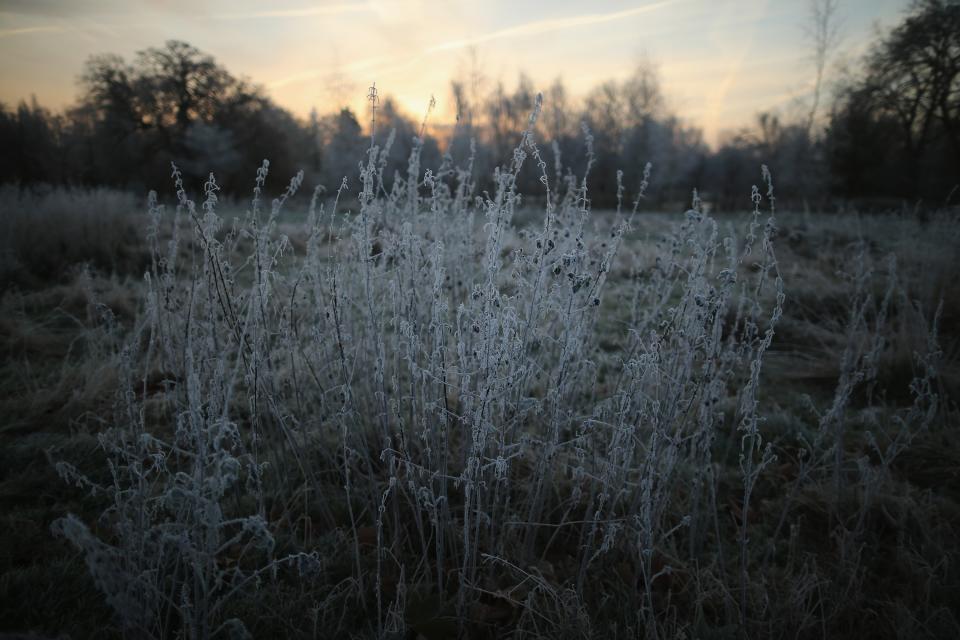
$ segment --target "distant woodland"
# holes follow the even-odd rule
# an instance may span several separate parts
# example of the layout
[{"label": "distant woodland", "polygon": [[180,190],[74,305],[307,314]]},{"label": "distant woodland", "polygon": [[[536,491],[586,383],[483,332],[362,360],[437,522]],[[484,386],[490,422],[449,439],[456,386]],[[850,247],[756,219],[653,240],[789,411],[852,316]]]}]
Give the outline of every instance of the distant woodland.
[{"label": "distant woodland", "polygon": [[[537,132],[551,171],[581,173],[592,155],[591,188],[596,206],[616,204],[618,169],[628,191],[640,183],[646,162],[653,163],[655,176],[648,197],[665,207],[689,201],[691,187],[700,187],[705,202],[720,210],[747,207],[742,190],[762,161],[775,170],[781,204],[830,210],[851,205],[862,209],[956,204],[960,179],[960,5],[946,0],[925,0],[915,3],[901,23],[879,37],[855,68],[831,74],[830,90],[825,86],[821,44],[816,90],[807,116],[790,118],[766,112],[756,114],[752,125],[726,137],[716,150],[705,145],[702,132],[672,113],[654,64],[644,61],[627,80],[601,82],[581,100],[572,100],[561,77],[542,89],[522,74],[512,89],[502,83],[455,77],[448,88],[458,114],[456,125],[436,126],[419,115],[401,113],[387,91],[373,114],[342,110],[301,119],[274,103],[263,88],[236,76],[210,56],[185,42],[173,41],[141,51],[131,60],[108,54],[88,59],[80,75],[81,93],[75,105],[59,114],[32,100],[0,107],[0,176],[24,190],[57,185],[119,187],[141,192],[165,186],[174,160],[189,178],[202,178],[212,171],[229,192],[247,191],[262,158],[270,158],[273,175],[290,175],[303,168],[308,182],[336,190],[344,176],[353,176],[373,137],[382,145],[393,135],[385,180],[405,169],[416,136],[423,136],[422,167],[442,167],[445,154],[460,163],[473,153],[476,176],[490,176],[492,168],[508,161],[540,91],[545,101]],[[529,165],[520,179],[535,194],[538,172]]]}]

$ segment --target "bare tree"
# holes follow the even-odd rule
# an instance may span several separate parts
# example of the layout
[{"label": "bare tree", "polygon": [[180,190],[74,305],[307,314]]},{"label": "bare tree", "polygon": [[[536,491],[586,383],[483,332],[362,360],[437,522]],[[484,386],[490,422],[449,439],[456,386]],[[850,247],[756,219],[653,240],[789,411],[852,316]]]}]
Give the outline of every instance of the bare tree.
[{"label": "bare tree", "polygon": [[356,82],[350,79],[343,69],[338,51],[334,49],[332,56],[332,61],[329,66],[329,72],[324,75],[323,79],[324,89],[326,93],[326,100],[329,106],[335,107],[336,111],[344,109],[349,103],[352,96],[356,95],[358,87]]},{"label": "bare tree", "polygon": [[644,53],[637,62],[632,75],[622,84],[622,92],[626,111],[627,123],[632,126],[636,126],[663,115],[666,101],[662,90],[659,70],[655,61]]},{"label": "bare tree", "polygon": [[808,36],[812,42],[813,50],[812,56],[815,70],[815,79],[812,102],[807,121],[806,129],[808,138],[812,136],[813,128],[820,101],[826,66],[840,39],[838,8],[839,0],[809,0],[809,17],[810,21],[807,27]]},{"label": "bare tree", "polygon": [[955,161],[960,162],[960,3],[947,0],[916,0],[912,6],[912,12],[870,56],[867,85],[876,108],[896,119],[900,124],[904,134],[907,150],[919,154],[938,137],[946,140],[952,150]]},{"label": "bare tree", "polygon": [[922,196],[939,200],[953,188],[960,168],[960,3],[956,0],[914,0],[904,20],[876,42],[864,59],[862,76],[852,80],[840,96],[837,113],[831,125],[834,170],[843,177],[848,189],[859,193],[886,193],[913,198]]},{"label": "bare tree", "polygon": [[482,70],[483,66],[477,46],[469,46],[466,51],[465,56],[460,59],[455,76],[451,81],[451,90],[456,108],[457,122],[471,132],[475,126],[480,126],[483,108],[481,103],[487,84],[487,79]]},{"label": "bare tree", "polygon": [[542,116],[544,128],[550,141],[559,141],[563,136],[568,134],[571,127],[568,121],[569,116],[568,112],[569,106],[568,93],[561,76],[557,76],[546,92],[544,111]]}]

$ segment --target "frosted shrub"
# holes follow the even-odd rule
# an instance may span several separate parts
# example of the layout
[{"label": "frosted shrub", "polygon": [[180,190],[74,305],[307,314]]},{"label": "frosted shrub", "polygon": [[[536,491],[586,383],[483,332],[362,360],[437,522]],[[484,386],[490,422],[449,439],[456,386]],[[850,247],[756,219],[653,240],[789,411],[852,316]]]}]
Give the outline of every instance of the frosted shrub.
[{"label": "frosted shrub", "polygon": [[[264,463],[258,462],[228,414],[238,374],[216,333],[221,328],[209,320],[215,291],[204,291],[205,285],[216,288],[222,275],[218,243],[212,238],[220,225],[213,212],[216,186],[211,176],[202,220],[180,189],[181,205],[196,223],[203,248],[205,282],[192,290],[200,297],[178,301],[175,290],[175,240],[169,257],[155,255],[153,272],[147,275],[147,302],[136,342],[146,342],[141,381],[137,381],[130,346],[120,354],[122,386],[116,399],[115,428],[101,434],[98,440],[108,459],[109,482],[92,481],[66,462],[56,465],[64,479],[107,499],[109,505],[101,517],[106,538],[95,534],[73,515],[54,522],[53,529],[84,552],[90,573],[115,612],[121,629],[133,637],[246,637],[242,621],[226,617],[236,596],[253,592],[284,565],[294,565],[303,572],[318,565],[315,557],[304,553],[276,558],[274,538],[263,515],[261,485]],[[147,430],[149,377],[155,370],[178,372],[168,382],[177,388],[169,408],[173,431],[166,439]],[[246,493],[260,500],[260,508],[248,515],[228,498]],[[169,331],[183,331],[183,344],[175,345]],[[159,252],[155,227],[150,233],[155,252]],[[151,194],[151,216],[160,215]],[[155,282],[165,283],[158,291]]]},{"label": "frosted shrub", "polygon": [[[639,185],[618,184],[617,211],[597,215],[591,209],[592,136],[585,126],[586,173],[564,172],[557,157],[552,173],[536,139],[539,97],[515,151],[493,175],[493,191],[476,194],[472,153],[459,166],[449,154],[436,169],[420,168],[421,138],[414,139],[408,170],[387,189],[383,173],[394,135],[381,148],[375,130],[356,183],[346,177],[328,201],[312,193],[300,252],[280,232],[284,207],[301,187],[301,173],[266,207],[267,161],[257,172],[251,206],[227,228],[217,211],[219,187],[210,175],[199,211],[174,167],[177,203],[170,239],[158,233],[167,215],[152,194],[149,202],[151,262],[142,317],[122,357],[125,374],[112,430],[100,436],[109,461],[110,482],[93,482],[64,463],[63,476],[110,499],[101,536],[71,516],[53,526],[85,552],[91,573],[130,635],[208,637],[242,631],[230,603],[252,599],[287,580],[312,597],[315,627],[340,606],[337,628],[384,637],[419,629],[413,612],[429,601],[461,631],[510,623],[521,633],[551,637],[620,634],[671,637],[683,630],[669,592],[680,583],[698,624],[729,625],[759,631],[772,614],[764,571],[780,559],[776,540],[793,522],[794,503],[808,483],[828,477],[873,488],[916,432],[928,428],[936,412],[936,318],[912,388],[914,405],[897,415],[895,429],[869,440],[882,465],[845,463],[843,415],[855,384],[870,384],[885,344],[881,336],[896,286],[878,301],[856,277],[847,345],[834,404],[823,412],[768,547],[750,543],[757,498],[778,446],[765,431],[763,371],[789,297],[774,247],[777,231],[773,177],[763,166],[743,233],[703,212],[699,195],[649,257],[633,254],[630,242],[647,187],[656,180],[648,164]],[[517,220],[524,203],[516,186],[523,170],[540,177],[542,217],[527,226]],[[809,592],[809,564],[788,577]],[[290,567],[312,572],[309,582],[292,577]],[[790,616],[808,605],[791,599]],[[355,194],[355,212],[341,204]]]}]

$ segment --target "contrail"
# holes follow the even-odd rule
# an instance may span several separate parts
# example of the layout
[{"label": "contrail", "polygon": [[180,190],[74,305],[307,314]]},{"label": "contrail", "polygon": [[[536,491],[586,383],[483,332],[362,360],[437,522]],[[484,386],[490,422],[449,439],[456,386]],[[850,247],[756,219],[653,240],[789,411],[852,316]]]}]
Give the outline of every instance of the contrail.
[{"label": "contrail", "polygon": [[0,38],[12,36],[29,34],[33,33],[54,32],[60,32],[65,30],[61,27],[53,26],[39,26],[37,27],[30,27],[4,30],[0,30]]},{"label": "contrail", "polygon": [[[272,89],[280,88],[287,85],[319,78],[331,70],[326,69],[313,69],[305,71],[268,83],[267,86]],[[385,63],[397,60],[392,56],[380,56],[372,58],[356,61],[348,64],[339,69],[341,71],[359,72]]]},{"label": "contrail", "polygon": [[[716,132],[719,128],[719,124],[728,94],[741,75],[745,63],[751,52],[751,48],[756,35],[757,27],[757,19],[749,20],[750,28],[746,36],[740,39],[742,44],[740,51],[735,53],[725,73],[716,86],[706,97],[705,102],[707,109],[702,121],[705,129]],[[760,16],[765,15],[768,5],[767,0],[764,0],[760,9]]]},{"label": "contrail", "polygon": [[[662,1],[616,12],[599,14],[588,14],[571,17],[538,21],[499,30],[471,38],[432,45],[420,52],[409,57],[405,60],[397,61],[395,57],[381,57],[361,61],[347,66],[357,70],[374,67],[386,59],[396,63],[394,67],[407,65],[432,53],[460,48],[504,38],[532,35],[541,33],[597,24],[630,17],[654,11],[685,0],[662,0]],[[316,70],[309,70],[267,84],[272,88],[277,88],[291,84],[320,77],[323,72]]]},{"label": "contrail", "polygon": [[429,53],[466,47],[504,38],[532,35],[584,26],[598,24],[631,17],[661,9],[684,0],[664,0],[658,2],[616,12],[591,14],[538,21],[494,31],[470,38],[442,43],[429,48],[425,51]]},{"label": "contrail", "polygon": [[367,12],[372,10],[367,3],[357,4],[348,4],[344,3],[315,7],[291,9],[275,9],[260,11],[214,15],[213,18],[221,20],[247,20],[269,18],[290,18],[329,15],[337,15],[346,13]]}]

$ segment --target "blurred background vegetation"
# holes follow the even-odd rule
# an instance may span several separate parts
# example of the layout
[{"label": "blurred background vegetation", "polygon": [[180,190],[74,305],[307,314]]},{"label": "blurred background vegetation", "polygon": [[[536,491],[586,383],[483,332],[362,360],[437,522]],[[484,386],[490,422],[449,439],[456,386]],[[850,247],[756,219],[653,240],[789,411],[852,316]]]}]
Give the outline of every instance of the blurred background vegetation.
[{"label": "blurred background vegetation", "polygon": [[[705,202],[720,211],[748,206],[742,191],[762,161],[777,173],[779,202],[787,206],[829,210],[851,207],[861,210],[955,204],[960,176],[960,4],[949,0],[924,0],[914,3],[899,25],[880,35],[857,65],[831,75],[829,91],[825,85],[828,57],[836,35],[835,14],[814,14],[811,30],[817,81],[808,114],[787,118],[768,112],[756,114],[754,124],[726,137],[715,149],[705,144],[702,131],[685,123],[668,107],[654,62],[642,60],[628,79],[600,83],[581,100],[571,99],[561,77],[544,91],[545,112],[538,126],[548,157],[559,152],[562,165],[582,174],[586,159],[582,122],[593,132],[595,161],[591,188],[596,206],[610,206],[616,202],[616,170],[622,169],[627,187],[638,185],[646,161],[656,166],[651,201],[668,209],[688,201],[690,187],[699,186]],[[227,192],[247,192],[262,158],[270,158],[273,175],[290,175],[304,168],[308,184],[322,184],[332,191],[355,170],[370,141],[370,115],[346,110],[299,119],[273,102],[264,89],[232,74],[209,55],[182,41],[142,50],[132,61],[111,54],[88,59],[80,76],[81,96],[74,107],[57,114],[32,100],[0,108],[0,176],[20,189],[107,186],[141,192],[168,184],[170,161],[176,161],[188,177],[203,178],[212,170]],[[414,136],[424,131],[423,167],[438,167],[445,152],[462,161],[476,142],[476,176],[490,176],[492,167],[506,161],[517,142],[539,89],[523,74],[512,89],[502,83],[478,83],[476,77],[452,78],[449,91],[459,113],[456,125],[421,127],[421,117],[402,113],[387,94],[377,108],[375,133],[380,144],[394,128],[396,135],[385,177],[404,172]],[[536,169],[527,167],[525,193],[538,193]],[[813,5],[835,10],[836,2]]]}]

